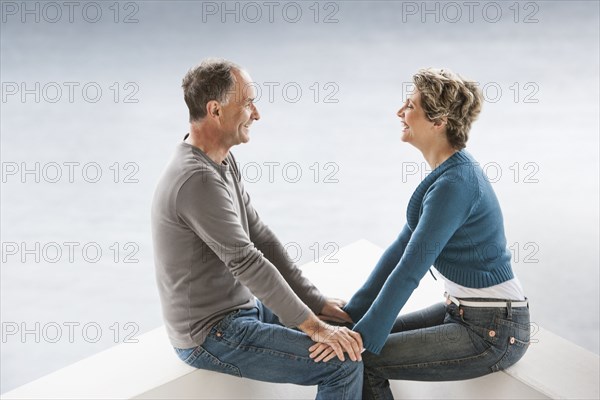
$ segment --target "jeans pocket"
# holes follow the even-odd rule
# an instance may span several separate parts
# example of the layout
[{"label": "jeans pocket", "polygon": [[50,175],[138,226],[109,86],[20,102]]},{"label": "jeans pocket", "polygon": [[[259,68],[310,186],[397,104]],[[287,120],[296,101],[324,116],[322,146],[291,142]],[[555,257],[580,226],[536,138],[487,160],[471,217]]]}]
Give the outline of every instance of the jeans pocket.
[{"label": "jeans pocket", "polygon": [[195,368],[210,370],[216,372],[224,373],[235,376],[241,377],[241,374],[239,370],[236,366],[221,361],[220,359],[209,352],[201,346],[195,348],[185,349],[174,348],[180,359],[189,365]]},{"label": "jeans pocket", "polygon": [[177,347],[174,348],[179,358],[187,364],[191,365],[197,357],[200,351],[200,346],[198,346],[199,347],[185,349],[175,348]]},{"label": "jeans pocket", "polygon": [[197,368],[202,369],[208,370],[216,372],[223,373],[238,377],[242,377],[241,373],[238,367],[232,364],[227,363],[222,361],[217,357],[209,352],[205,348],[200,347],[201,351],[195,359],[191,365]]},{"label": "jeans pocket", "polygon": [[489,350],[493,345],[488,341],[483,338],[481,332],[476,332],[471,329],[467,330],[468,335],[474,350],[476,354],[481,354]]},{"label": "jeans pocket", "polygon": [[498,340],[499,326],[491,318],[483,318],[479,319],[473,318],[466,318],[462,313],[460,316],[460,321],[468,330],[475,350],[483,352],[485,350],[496,344]]},{"label": "jeans pocket", "polygon": [[513,365],[523,357],[529,346],[530,342],[530,337],[529,328],[527,327],[526,329],[522,328],[512,330],[512,335],[504,340],[507,340],[505,353],[502,357],[492,368],[493,371],[498,371],[503,370]]},{"label": "jeans pocket", "polygon": [[228,329],[234,319],[238,317],[242,310],[238,309],[229,313],[211,328],[209,335],[214,336],[218,332],[222,332]]}]

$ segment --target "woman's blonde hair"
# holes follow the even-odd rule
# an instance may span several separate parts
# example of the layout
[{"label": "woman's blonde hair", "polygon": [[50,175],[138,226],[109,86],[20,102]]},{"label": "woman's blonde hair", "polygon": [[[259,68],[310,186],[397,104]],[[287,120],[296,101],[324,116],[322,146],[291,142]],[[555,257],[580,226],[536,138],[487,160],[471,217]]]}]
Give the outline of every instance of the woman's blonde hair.
[{"label": "woman's blonde hair", "polygon": [[428,68],[419,70],[413,77],[413,82],[421,97],[421,104],[426,116],[430,121],[437,122],[444,118],[447,120],[446,129],[447,138],[451,146],[458,150],[465,148],[471,126],[481,111],[483,100],[482,94],[478,87],[476,82],[466,80],[449,70]]}]

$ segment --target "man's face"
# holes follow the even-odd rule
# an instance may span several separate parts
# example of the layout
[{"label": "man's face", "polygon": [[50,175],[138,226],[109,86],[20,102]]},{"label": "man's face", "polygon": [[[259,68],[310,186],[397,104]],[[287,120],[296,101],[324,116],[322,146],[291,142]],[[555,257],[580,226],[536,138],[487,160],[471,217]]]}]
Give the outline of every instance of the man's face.
[{"label": "man's face", "polygon": [[260,115],[256,107],[253,102],[256,96],[255,91],[255,87],[249,74],[244,71],[235,71],[234,69],[233,74],[235,82],[234,89],[229,95],[227,104],[222,106],[219,118],[222,131],[222,138],[225,144],[229,147],[242,143],[246,143],[250,140],[249,133],[250,126],[254,121],[259,119]]}]

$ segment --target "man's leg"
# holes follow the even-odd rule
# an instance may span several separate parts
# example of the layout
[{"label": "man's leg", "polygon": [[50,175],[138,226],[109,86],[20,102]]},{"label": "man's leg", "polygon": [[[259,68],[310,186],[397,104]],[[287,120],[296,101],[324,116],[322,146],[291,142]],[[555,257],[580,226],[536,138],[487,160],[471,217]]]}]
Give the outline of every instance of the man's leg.
[{"label": "man's leg", "polygon": [[207,369],[256,380],[279,383],[292,383],[300,385],[318,385],[317,399],[360,399],[363,375],[363,366],[361,362],[353,362],[348,358],[343,363],[337,359],[324,363],[316,363],[310,358],[308,349],[313,343],[311,339],[301,332],[281,326],[276,316],[259,302],[258,307],[250,310],[240,310],[230,314],[214,327],[203,344],[185,361],[196,368]]}]

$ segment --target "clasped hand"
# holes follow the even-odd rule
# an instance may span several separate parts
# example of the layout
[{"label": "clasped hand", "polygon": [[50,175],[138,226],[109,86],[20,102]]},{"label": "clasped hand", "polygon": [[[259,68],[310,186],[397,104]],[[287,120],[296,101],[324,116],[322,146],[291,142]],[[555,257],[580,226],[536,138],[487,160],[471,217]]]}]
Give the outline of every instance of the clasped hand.
[{"label": "clasped hand", "polygon": [[316,343],[309,348],[311,358],[316,362],[327,362],[337,356],[341,361],[345,361],[344,352],[347,352],[352,361],[362,361],[361,354],[363,350],[363,346],[362,339],[359,333],[342,326],[332,326],[322,321],[331,321],[339,323],[353,323],[352,319],[342,308],[345,304],[344,300],[336,299],[327,299],[325,304],[319,315],[318,327],[310,337]]}]

